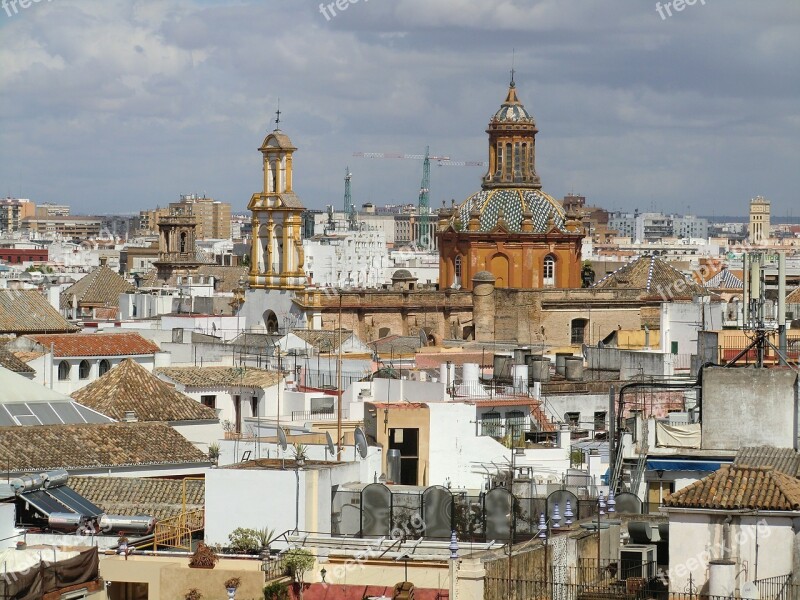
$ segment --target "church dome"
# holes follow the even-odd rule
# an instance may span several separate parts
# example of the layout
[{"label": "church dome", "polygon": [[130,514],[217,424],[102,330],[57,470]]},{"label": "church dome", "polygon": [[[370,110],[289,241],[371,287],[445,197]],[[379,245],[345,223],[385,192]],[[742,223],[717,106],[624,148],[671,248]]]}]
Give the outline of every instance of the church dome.
[{"label": "church dome", "polygon": [[531,219],[532,225],[531,233],[546,233],[554,228],[566,233],[565,213],[559,202],[541,190],[528,188],[498,188],[496,189],[484,189],[472,195],[458,207],[454,216],[461,221],[463,230],[468,230],[471,216],[477,213],[479,220],[479,231],[491,231],[499,225],[501,216],[506,229],[511,232],[523,232],[523,220],[527,217]]},{"label": "church dome", "polygon": [[520,123],[533,124],[534,120],[517,97],[515,85],[513,81],[510,85],[507,97],[492,119],[492,123]]}]

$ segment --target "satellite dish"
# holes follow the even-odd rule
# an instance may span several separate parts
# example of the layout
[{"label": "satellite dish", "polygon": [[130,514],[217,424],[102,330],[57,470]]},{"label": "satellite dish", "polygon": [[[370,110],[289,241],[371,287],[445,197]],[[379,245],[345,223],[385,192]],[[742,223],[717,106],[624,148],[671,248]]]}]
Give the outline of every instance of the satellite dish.
[{"label": "satellite dish", "polygon": [[354,436],[356,449],[361,458],[366,458],[368,449],[368,445],[365,433],[361,427],[357,427],[354,432]]},{"label": "satellite dish", "polygon": [[328,454],[332,456],[335,455],[335,448],[330,433],[326,431],[326,442],[327,450]]},{"label": "satellite dish", "polygon": [[277,427],[277,432],[279,443],[279,445],[283,451],[286,451],[288,446],[285,430],[281,427]]}]

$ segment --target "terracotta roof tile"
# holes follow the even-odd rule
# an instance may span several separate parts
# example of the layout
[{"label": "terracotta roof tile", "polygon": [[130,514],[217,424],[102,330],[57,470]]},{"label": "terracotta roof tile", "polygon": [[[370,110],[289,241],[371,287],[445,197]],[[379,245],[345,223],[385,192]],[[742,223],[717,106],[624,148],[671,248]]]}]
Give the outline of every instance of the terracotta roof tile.
[{"label": "terracotta roof tile", "polygon": [[3,348],[0,348],[0,366],[14,372],[22,374],[34,374],[36,371],[25,362],[13,353]]},{"label": "terracotta roof tile", "polygon": [[70,425],[48,425],[33,427],[0,427],[0,463],[14,472],[38,472],[60,468],[68,470],[156,465],[167,465],[209,462],[207,456],[166,423],[148,422],[131,423],[86,424]]},{"label": "terracotta roof tile", "polygon": [[696,295],[703,295],[708,294],[707,290],[682,274],[681,272],[655,256],[643,256],[607,275],[592,287],[603,289],[642,289],[648,294],[660,296],[666,299],[681,298],[690,298]]},{"label": "terracotta roof tile", "polygon": [[787,304],[800,304],[800,287],[798,287],[789,294],[786,299]]},{"label": "terracotta roof tile", "polygon": [[0,333],[14,333],[18,334],[33,333],[67,333],[77,331],[78,327],[69,323],[50,305],[45,297],[36,290],[0,290]]},{"label": "terracotta roof tile", "polygon": [[68,485],[82,496],[101,508],[108,514],[129,516],[148,515],[160,520],[180,514],[184,508],[183,499],[184,489],[186,494],[185,510],[196,510],[204,507],[205,481],[191,479],[183,480],[147,478],[107,477],[70,477]]},{"label": "terracotta roof tile", "polygon": [[665,501],[665,506],[679,508],[694,508],[728,510],[738,510],[742,509],[761,510],[795,511],[800,510],[800,480],[779,471],[771,467],[754,467],[743,465],[724,465],[716,472],[668,496]]},{"label": "terracotta roof tile", "polygon": [[128,356],[153,354],[159,352],[159,347],[154,343],[144,338],[139,333],[88,333],[84,334],[62,335],[30,335],[25,337],[33,340],[47,350],[53,345],[55,357],[106,356]]},{"label": "terracotta roof tile", "polygon": [[[340,334],[338,329],[334,330],[293,330],[292,333],[315,348],[322,352],[330,352],[338,350],[339,344]],[[352,330],[341,329],[341,336],[342,343],[346,343],[354,335]]]},{"label": "terracotta roof tile", "polygon": [[738,450],[733,464],[737,466],[742,465],[753,467],[773,467],[775,470],[794,477],[800,476],[800,453],[791,448],[777,448],[764,446],[762,447],[745,447]]},{"label": "terracotta roof tile", "polygon": [[126,359],[98,379],[72,394],[73,399],[87,407],[118,420],[122,420],[127,411],[133,411],[139,421],[170,421],[217,420],[216,412],[183,394],[131,359]]},{"label": "terracotta roof tile", "polygon": [[156,369],[156,373],[162,375],[175,382],[191,387],[238,386],[267,388],[278,384],[282,377],[282,373],[253,368],[221,367],[169,367]]},{"label": "terracotta roof tile", "polygon": [[[205,264],[198,267],[195,273],[191,274],[196,282],[198,277],[214,277],[215,286],[215,291],[223,293],[230,293],[239,286],[239,279],[248,277],[249,267],[231,266],[222,266]],[[166,280],[159,279],[157,270],[153,269],[143,276],[139,284],[141,288],[154,287],[159,287],[164,283],[174,287],[177,283],[178,274],[174,274]]]},{"label": "terracotta roof tile", "polygon": [[119,303],[119,294],[134,291],[135,287],[107,266],[103,265],[92,271],[60,294],[60,307],[64,309],[72,307],[73,298],[77,299],[78,305],[118,307]]}]

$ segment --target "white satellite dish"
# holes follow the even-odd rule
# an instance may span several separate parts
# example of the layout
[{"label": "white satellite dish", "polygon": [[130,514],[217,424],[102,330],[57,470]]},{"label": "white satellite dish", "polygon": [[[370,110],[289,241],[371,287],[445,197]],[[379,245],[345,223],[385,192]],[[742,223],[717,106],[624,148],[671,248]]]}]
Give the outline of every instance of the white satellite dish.
[{"label": "white satellite dish", "polygon": [[356,427],[354,434],[355,443],[356,449],[361,458],[366,458],[368,450],[368,444],[365,433],[361,427]]},{"label": "white satellite dish", "polygon": [[277,427],[277,432],[279,443],[280,448],[284,451],[286,451],[288,446],[285,430],[281,427]]},{"label": "white satellite dish", "polygon": [[760,600],[761,596],[759,591],[756,585],[752,582],[746,582],[741,586],[740,591],[740,597],[744,600]]},{"label": "white satellite dish", "polygon": [[328,454],[332,456],[336,453],[332,438],[331,437],[330,433],[326,431],[326,445]]}]

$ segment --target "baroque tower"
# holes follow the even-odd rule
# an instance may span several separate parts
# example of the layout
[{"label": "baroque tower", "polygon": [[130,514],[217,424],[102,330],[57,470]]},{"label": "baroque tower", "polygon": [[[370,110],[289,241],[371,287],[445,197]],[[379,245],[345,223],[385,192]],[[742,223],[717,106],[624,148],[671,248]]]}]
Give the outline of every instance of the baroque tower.
[{"label": "baroque tower", "polygon": [[250,289],[283,290],[302,290],[305,286],[303,267],[304,258],[301,238],[303,205],[293,190],[293,154],[296,149],[286,134],[278,128],[269,133],[259,149],[263,156],[263,190],[253,195],[247,207],[252,213],[252,225],[253,237],[249,281]]}]

